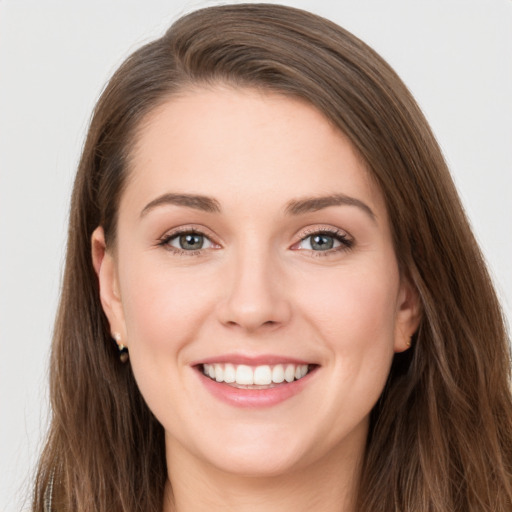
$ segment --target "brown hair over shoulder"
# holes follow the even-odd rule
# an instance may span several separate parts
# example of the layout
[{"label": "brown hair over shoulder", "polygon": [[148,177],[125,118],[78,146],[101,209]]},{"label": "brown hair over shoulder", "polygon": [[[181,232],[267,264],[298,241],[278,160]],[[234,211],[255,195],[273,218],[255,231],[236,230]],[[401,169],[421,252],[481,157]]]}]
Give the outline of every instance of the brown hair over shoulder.
[{"label": "brown hair over shoulder", "polygon": [[91,260],[91,233],[100,224],[105,230],[107,246],[115,245],[116,214],[130,164],[130,148],[146,115],[165,100],[186,88],[223,83],[266,90],[299,98],[313,105],[352,141],[385,197],[397,259],[402,273],[414,283],[421,298],[423,316],[411,350],[395,356],[386,387],[372,414],[357,508],[359,512],[391,511],[440,512],[505,512],[512,508],[512,415],[509,344],[502,314],[487,271],[437,143],[425,119],[404,84],[382,58],[354,36],[328,20],[295,8],[265,4],[241,4],[201,9],[178,20],[164,36],[133,53],[113,76],[96,106],[73,189],[66,266],[51,355],[51,393],[52,423],[37,475],[33,511],[43,511],[45,499],[51,494],[52,510],[106,511],[161,511],[166,474],[163,430],[142,399],[129,366],[119,364],[117,350],[100,304],[97,279]]}]

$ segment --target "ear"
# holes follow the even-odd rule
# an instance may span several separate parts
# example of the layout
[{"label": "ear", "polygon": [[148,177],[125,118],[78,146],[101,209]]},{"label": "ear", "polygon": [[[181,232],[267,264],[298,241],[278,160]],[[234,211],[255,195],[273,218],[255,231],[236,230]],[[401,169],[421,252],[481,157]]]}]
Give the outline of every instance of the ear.
[{"label": "ear", "polygon": [[126,333],[123,309],[119,289],[117,270],[113,254],[107,250],[103,228],[100,226],[96,228],[91,237],[92,260],[95,271],[98,277],[101,303],[110,325],[111,334],[114,339],[122,340],[125,347]]},{"label": "ear", "polygon": [[401,281],[397,304],[397,308],[395,330],[395,337],[394,352],[402,352],[411,347],[411,338],[418,328],[422,314],[421,302],[417,288],[413,285],[409,279],[404,276]]}]

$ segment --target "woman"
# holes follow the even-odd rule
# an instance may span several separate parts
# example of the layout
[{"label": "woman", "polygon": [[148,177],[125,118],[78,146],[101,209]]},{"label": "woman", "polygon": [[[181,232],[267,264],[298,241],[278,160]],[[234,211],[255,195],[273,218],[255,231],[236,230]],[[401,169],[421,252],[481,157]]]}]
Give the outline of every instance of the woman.
[{"label": "woman", "polygon": [[72,200],[67,262],[53,348],[51,384],[53,418],[36,485],[34,510],[201,510],[444,511],[509,510],[512,502],[512,413],[509,388],[510,352],[499,305],[445,164],[426,121],[404,85],[386,63],[361,41],[332,23],[304,11],[273,5],[239,5],[203,9],[178,20],[164,37],[135,52],[114,75],[96,107],[79,168]]}]

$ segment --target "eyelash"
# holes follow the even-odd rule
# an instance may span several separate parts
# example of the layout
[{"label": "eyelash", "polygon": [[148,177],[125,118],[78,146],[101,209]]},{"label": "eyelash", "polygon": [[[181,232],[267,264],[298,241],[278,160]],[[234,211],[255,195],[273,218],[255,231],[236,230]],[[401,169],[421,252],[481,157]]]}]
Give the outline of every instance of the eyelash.
[{"label": "eyelash", "polygon": [[177,255],[182,256],[200,256],[204,254],[204,249],[192,250],[184,250],[170,245],[170,242],[181,235],[188,234],[200,235],[209,240],[211,239],[203,232],[197,229],[193,228],[186,228],[180,228],[170,233],[166,234],[159,239],[158,245],[172,252]]},{"label": "eyelash", "polygon": [[[313,236],[318,235],[323,235],[331,237],[340,243],[340,246],[323,251],[308,250],[313,257],[321,257],[328,256],[341,251],[347,251],[353,248],[354,244],[354,240],[349,237],[346,233],[337,229],[324,228],[311,230],[302,233],[300,240],[293,245],[296,246]],[[194,228],[181,228],[163,236],[159,240],[157,245],[162,247],[180,256],[199,256],[204,255],[205,249],[189,250],[180,249],[170,245],[170,242],[181,235],[188,234],[200,235],[209,240],[213,244],[218,246],[203,232]]]},{"label": "eyelash", "polygon": [[301,236],[300,241],[293,245],[295,246],[315,235],[323,235],[331,237],[340,242],[340,246],[323,251],[317,251],[309,250],[312,257],[324,257],[332,255],[336,253],[351,250],[354,246],[354,240],[345,232],[337,229],[329,228],[324,228],[320,229],[313,229],[305,231]]}]

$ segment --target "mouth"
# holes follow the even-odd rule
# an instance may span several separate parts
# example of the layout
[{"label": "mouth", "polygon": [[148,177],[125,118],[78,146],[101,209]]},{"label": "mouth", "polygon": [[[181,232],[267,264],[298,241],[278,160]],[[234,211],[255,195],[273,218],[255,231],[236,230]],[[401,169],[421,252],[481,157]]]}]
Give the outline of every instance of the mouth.
[{"label": "mouth", "polygon": [[321,365],[306,360],[271,354],[249,355],[232,353],[208,358],[203,360],[192,362],[191,366],[194,370],[204,388],[215,398],[233,407],[252,408],[264,408],[275,406],[303,393],[305,389],[316,389],[313,383]]},{"label": "mouth", "polygon": [[218,383],[223,383],[231,387],[239,389],[260,390],[270,389],[292,383],[302,379],[315,370],[318,365],[312,364],[296,364],[292,363],[269,365],[264,365],[252,366],[244,364],[223,363],[205,364],[197,365],[198,370],[202,372],[208,378]]},{"label": "mouth", "polygon": [[255,408],[275,406],[290,399],[312,385],[320,365],[303,361],[281,360],[275,357],[248,358],[235,356],[228,362],[220,358],[193,365],[200,380],[206,389],[216,398],[232,407]]}]

